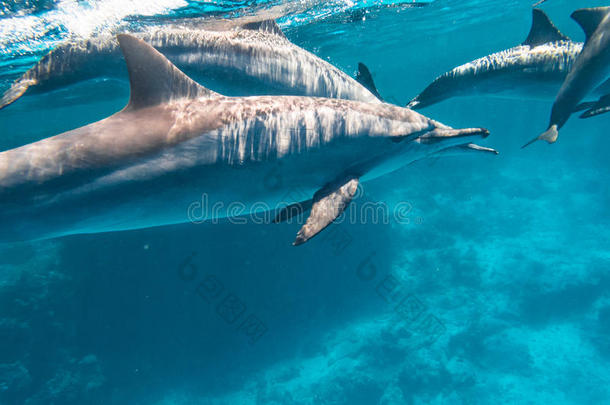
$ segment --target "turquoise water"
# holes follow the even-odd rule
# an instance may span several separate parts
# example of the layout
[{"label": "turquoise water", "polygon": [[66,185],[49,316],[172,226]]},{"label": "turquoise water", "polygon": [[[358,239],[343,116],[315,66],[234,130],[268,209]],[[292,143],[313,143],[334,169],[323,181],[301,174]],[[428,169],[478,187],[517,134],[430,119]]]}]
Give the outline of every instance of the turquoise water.
[{"label": "turquoise water", "polygon": [[[294,224],[217,223],[189,224],[132,231],[73,236],[43,241],[0,245],[0,404],[433,404],[526,403],[581,404],[610,402],[610,332],[609,167],[608,114],[587,120],[569,119],[556,145],[536,144],[521,151],[520,146],[547,127],[551,101],[473,97],[451,99],[420,111],[425,115],[454,127],[487,127],[492,134],[483,142],[501,152],[498,156],[465,156],[421,161],[368,183],[351,209],[376,200],[403,209],[401,221],[336,224],[303,246],[291,247],[297,228]],[[297,3],[279,22],[288,39],[352,75],[361,61],[367,64],[384,99],[403,106],[438,75],[464,62],[522,43],[530,29],[532,0],[436,0],[422,7],[392,6],[387,2],[351,2]],[[234,18],[266,3],[242,2],[206,3],[178,0],[120,2],[26,1],[0,3],[0,88],[1,92],[57,43],[189,17],[209,15]],[[12,149],[103,118],[123,107],[129,95],[125,83],[108,81],[105,86],[85,82],[53,93],[28,96],[0,112],[0,150]],[[581,30],[568,16],[575,8],[608,5],[605,1],[547,0],[542,6],[557,26],[574,40],[584,40]],[[388,296],[389,285],[400,292],[402,306]]]}]

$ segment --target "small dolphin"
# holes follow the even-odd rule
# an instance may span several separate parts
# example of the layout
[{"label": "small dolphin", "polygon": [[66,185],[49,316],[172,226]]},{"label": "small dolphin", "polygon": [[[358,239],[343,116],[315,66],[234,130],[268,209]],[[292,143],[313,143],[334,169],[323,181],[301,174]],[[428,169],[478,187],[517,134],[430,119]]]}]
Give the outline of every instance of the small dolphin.
[{"label": "small dolphin", "polygon": [[[177,26],[161,28],[151,28],[135,35],[157,48],[173,62],[200,83],[231,95],[297,95],[347,99],[368,102],[380,102],[373,94],[348,75],[320,58],[290,42],[284,35],[280,27],[272,20],[248,21],[240,26],[224,24],[202,25],[212,31],[190,26]],[[0,109],[14,102],[25,93],[48,92],[70,84],[103,77],[127,79],[118,45],[114,36],[103,35],[80,42],[62,44],[46,55],[11,86],[0,99]]]},{"label": "small dolphin", "polygon": [[[124,230],[188,222],[191,207],[205,195],[210,208],[196,218],[213,219],[266,211],[283,203],[293,204],[301,201],[286,201],[295,187],[311,194],[310,215],[298,234],[294,244],[304,243],[334,221],[349,204],[359,183],[386,174],[423,157],[488,136],[484,128],[453,129],[411,110],[382,103],[376,104],[338,99],[290,96],[225,97],[195,83],[152,47],[136,37],[124,34],[117,36],[127,64],[131,90],[129,103],[123,110],[105,119],[37,142],[0,153],[0,240],[8,241],[52,238],[64,235]],[[280,180],[270,187],[268,177],[277,175]]]},{"label": "small dolphin", "polygon": [[610,111],[610,94],[601,97],[598,101],[582,103],[578,106],[576,111],[582,111],[582,109],[587,109],[580,116],[580,118],[588,118],[602,114]]},{"label": "small dolphin", "polygon": [[[573,12],[571,17],[579,23],[585,32],[586,38],[584,47],[558,93],[553,106],[549,126],[545,132],[523,146],[523,148],[538,140],[543,140],[553,144],[557,139],[559,130],[567,121],[572,113],[577,110],[579,102],[598,87],[610,79],[610,7],[600,7],[598,8],[581,9]],[[604,102],[608,98],[603,98],[598,102],[601,106],[592,108],[594,111],[604,107]]]},{"label": "small dolphin", "polygon": [[505,97],[509,96],[521,98],[552,99],[556,93],[583,47],[582,43],[573,42],[556,28],[545,13],[539,9],[533,9],[532,24],[528,37],[521,45],[486,56],[457,67],[438,77],[421,93],[409,102],[407,107],[417,109],[429,106],[452,97],[482,95]]}]

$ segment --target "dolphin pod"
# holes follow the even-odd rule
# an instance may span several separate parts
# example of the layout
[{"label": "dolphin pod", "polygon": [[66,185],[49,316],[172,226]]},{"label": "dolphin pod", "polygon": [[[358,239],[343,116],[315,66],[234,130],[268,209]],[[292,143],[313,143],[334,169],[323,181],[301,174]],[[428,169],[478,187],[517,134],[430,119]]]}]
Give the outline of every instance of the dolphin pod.
[{"label": "dolphin pod", "polygon": [[[583,48],[583,43],[574,42],[560,32],[542,10],[533,8],[531,29],[525,41],[518,46],[494,53],[459,66],[441,75],[409,102],[408,107],[418,109],[426,107],[453,97],[480,95],[552,100]],[[600,89],[600,95],[605,93]]]},{"label": "dolphin pod", "polygon": [[[320,58],[290,42],[274,20],[255,20],[232,25],[197,25],[150,28],[135,35],[157,48],[179,67],[189,74],[199,83],[220,89],[231,95],[298,95],[348,99],[367,102],[380,102],[373,94],[351,77]],[[0,99],[0,109],[18,100],[22,95],[48,92],[83,81],[100,78],[126,78],[119,46],[114,36],[103,35],[79,42],[71,42],[60,45],[46,55],[11,86]]]},{"label": "dolphin pod", "polygon": [[[202,212],[203,219],[227,218],[276,210],[275,223],[299,214],[309,213],[293,244],[303,244],[327,227],[349,206],[359,184],[387,174],[420,159],[466,154],[497,154],[496,150],[471,143],[490,134],[485,128],[454,129],[413,111],[453,97],[481,94],[505,95],[512,87],[521,97],[548,98],[559,89],[547,131],[533,140],[556,141],[558,130],[574,111],[584,111],[582,118],[610,111],[610,11],[610,7],[578,10],[571,16],[581,24],[588,38],[584,44],[573,42],[559,31],[542,10],[534,9],[530,33],[522,45],[469,62],[440,76],[404,108],[384,103],[366,66],[360,63],[356,79],[288,41],[274,20],[253,21],[230,29],[216,30],[180,27],[147,30],[134,35],[105,36],[56,48],[18,79],[0,99],[2,109],[25,94],[50,91],[85,80],[105,77],[128,78],[131,92],[127,106],[106,119],[27,145],[0,153],[0,241],[33,240],[76,234],[126,230],[189,222],[193,204],[204,198],[214,209]],[[280,173],[281,186],[269,189],[265,180],[270,173]],[[287,198],[296,186],[311,197],[298,202]],[[123,75],[121,52],[127,65],[127,75]],[[233,203],[242,204],[240,212],[230,209]],[[589,96],[601,96],[597,101],[584,100]]]},{"label": "dolphin pod", "polygon": [[[586,36],[586,40],[582,51],[579,55],[558,93],[552,108],[550,121],[546,131],[523,146],[523,148],[538,140],[543,140],[553,144],[557,139],[559,130],[567,121],[573,112],[579,109],[579,103],[596,88],[610,79],[610,7],[593,8],[576,10],[572,13],[572,17],[582,28]],[[581,117],[588,117],[608,111],[610,96],[603,96],[598,102],[588,105],[589,109]]]},{"label": "dolphin pod", "polygon": [[[383,175],[424,157],[465,148],[470,151],[490,152],[487,148],[469,147],[471,141],[489,136],[484,128],[454,129],[426,117],[412,110],[381,103],[368,103],[351,100],[294,96],[226,97],[199,85],[179,70],[162,54],[138,38],[123,33],[117,37],[127,65],[131,90],[129,103],[123,110],[105,119],[37,142],[0,153],[0,240],[8,241],[50,238],[64,235],[133,229],[188,222],[187,210],[204,195],[214,209],[201,214],[207,219],[236,216],[230,204],[238,201],[243,209],[239,215],[257,212],[283,203],[311,211],[297,235],[294,245],[303,244],[326,227],[347,208],[360,183]],[[285,201],[295,185],[312,196],[305,201]],[[272,172],[278,172],[282,178],[281,186],[269,188],[264,179]],[[291,217],[284,205],[277,218]]]},{"label": "dolphin pod", "polygon": [[[532,25],[528,36],[523,43],[515,47],[480,58],[457,67],[439,76],[418,95],[408,103],[407,108],[420,109],[453,97],[480,95],[537,99],[554,99],[550,122],[546,132],[525,144],[522,149],[539,139],[552,143],[556,141],[559,129],[563,126],[573,112],[586,110],[579,117],[588,118],[610,111],[610,7],[575,10],[571,17],[582,26],[586,36],[585,44],[574,42],[560,32],[542,10],[534,8],[532,12]],[[600,97],[597,101],[580,102],[587,97]]]}]

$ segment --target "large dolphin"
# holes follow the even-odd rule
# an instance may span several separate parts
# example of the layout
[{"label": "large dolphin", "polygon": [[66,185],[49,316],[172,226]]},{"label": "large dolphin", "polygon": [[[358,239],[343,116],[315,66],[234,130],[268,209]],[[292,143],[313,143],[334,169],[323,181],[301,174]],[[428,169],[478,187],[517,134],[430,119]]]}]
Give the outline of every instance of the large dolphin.
[{"label": "large dolphin", "polygon": [[[212,219],[264,211],[282,204],[302,203],[286,199],[296,187],[311,194],[311,201],[301,202],[312,211],[297,236],[295,244],[303,243],[329,225],[349,204],[359,183],[388,173],[416,160],[488,136],[488,131],[481,128],[453,129],[408,109],[394,106],[337,99],[291,96],[226,97],[198,85],[168,61],[163,55],[141,40],[129,35],[119,35],[118,40],[126,60],[131,88],[130,102],[123,110],[103,120],[27,145],[0,153],[0,240],[9,241],[58,237],[64,235],[133,229],[188,222],[188,208],[205,194],[208,209],[197,216]],[[267,180],[271,175],[279,178],[271,188]]]},{"label": "large dolphin", "polygon": [[[135,35],[154,46],[199,83],[230,95],[297,95],[347,99],[368,102],[380,102],[373,94],[351,77],[320,58],[290,42],[273,20],[243,22],[238,26],[233,22],[195,25],[174,25],[161,28],[153,27]],[[114,36],[102,35],[80,42],[70,42],[60,45],[46,55],[13,84],[0,99],[0,108],[6,107],[24,94],[47,92],[82,81],[99,78],[127,78],[118,44]]]},{"label": "large dolphin", "polygon": [[[584,47],[558,93],[552,108],[550,121],[546,131],[523,146],[524,148],[537,140],[544,140],[553,144],[557,139],[559,130],[567,121],[572,113],[576,110],[579,103],[596,88],[610,79],[610,7],[594,8],[575,10],[570,16],[580,24],[586,35],[586,39]],[[602,97],[598,103],[603,104],[607,97]],[[600,108],[594,105],[593,109]]]},{"label": "large dolphin", "polygon": [[[545,13],[539,9],[533,9],[532,25],[527,39],[520,45],[475,60],[455,68],[438,77],[408,104],[408,108],[419,109],[437,103],[452,97],[480,95],[551,100],[556,94],[582,49],[583,43],[573,42],[556,28]],[[610,92],[600,89],[599,95]],[[606,87],[610,88],[610,81]]]}]

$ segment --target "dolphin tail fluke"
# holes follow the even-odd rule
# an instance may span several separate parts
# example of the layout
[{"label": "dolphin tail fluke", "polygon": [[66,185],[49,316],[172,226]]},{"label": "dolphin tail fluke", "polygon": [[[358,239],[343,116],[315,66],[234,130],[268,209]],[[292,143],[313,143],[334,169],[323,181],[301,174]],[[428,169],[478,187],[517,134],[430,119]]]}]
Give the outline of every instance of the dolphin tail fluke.
[{"label": "dolphin tail fluke", "polygon": [[13,103],[23,95],[27,90],[34,82],[31,80],[18,80],[12,84],[10,88],[4,93],[0,99],[0,109],[2,109]]},{"label": "dolphin tail fluke", "polygon": [[530,141],[521,147],[521,149],[523,149],[535,142],[539,140],[544,140],[548,142],[550,144],[556,142],[558,136],[558,132],[557,125],[552,125],[549,129],[542,134],[535,138]]},{"label": "dolphin tail fluke", "polygon": [[355,79],[374,95],[376,97],[381,101],[383,101],[383,99],[379,93],[374,82],[372,75],[366,65],[360,62],[358,64],[358,70]]}]

